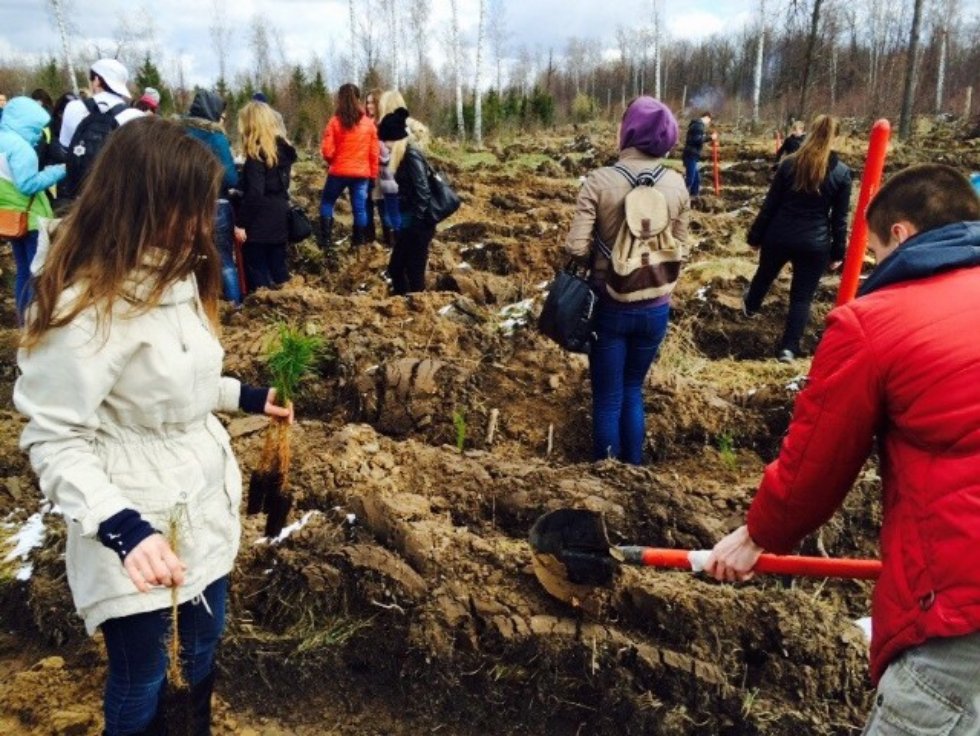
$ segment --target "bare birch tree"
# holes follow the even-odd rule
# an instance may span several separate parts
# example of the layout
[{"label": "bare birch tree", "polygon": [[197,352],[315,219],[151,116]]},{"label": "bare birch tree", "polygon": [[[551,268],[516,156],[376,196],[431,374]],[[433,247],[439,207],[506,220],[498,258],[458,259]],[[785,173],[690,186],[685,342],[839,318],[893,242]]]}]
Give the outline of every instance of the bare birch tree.
[{"label": "bare birch tree", "polygon": [[759,16],[758,43],[757,43],[753,85],[753,99],[752,122],[756,125],[759,121],[759,115],[763,72],[764,50],[766,27],[766,0],[759,0],[758,10]]},{"label": "bare birch tree", "polygon": [[661,44],[662,36],[660,4],[659,0],[651,0],[652,10],[652,22],[651,39],[653,47],[654,75],[654,97],[660,99],[662,94],[661,85]]},{"label": "bare birch tree", "polygon": [[923,0],[914,0],[913,15],[908,45],[905,77],[899,127],[899,137],[906,140],[911,133],[912,114],[914,102],[915,82],[915,71],[918,49]]},{"label": "bare birch tree", "polygon": [[485,29],[485,12],[486,0],[479,0],[479,5],[475,65],[474,94],[474,136],[477,147],[482,147],[483,143],[482,128],[482,98],[481,85],[482,59]]},{"label": "bare birch tree", "polygon": [[935,103],[935,114],[941,114],[944,100],[950,30],[953,25],[954,16],[958,8],[956,0],[943,0],[937,10],[939,27],[938,32],[939,54],[937,69]]},{"label": "bare birch tree", "polygon": [[219,85],[227,82],[227,59],[232,30],[227,18],[227,8],[225,0],[212,0],[212,23],[209,29],[215,52],[217,57],[219,69]]},{"label": "bare birch tree", "polygon": [[489,0],[487,34],[494,60],[495,76],[495,88],[498,94],[502,94],[502,66],[508,35],[506,24],[505,8],[502,0]]},{"label": "bare birch tree", "polygon": [[803,72],[800,96],[798,116],[801,119],[806,119],[806,107],[811,71],[816,44],[820,18],[820,11],[823,0],[813,0],[813,5],[811,17],[810,26]]},{"label": "bare birch tree", "polygon": [[70,49],[68,27],[65,18],[68,10],[65,6],[65,0],[49,0],[49,5],[53,13],[61,40],[63,54],[70,78],[70,84],[75,95],[79,96],[79,90],[76,73]]},{"label": "bare birch tree", "polygon": [[350,43],[349,45],[351,57],[351,77],[355,82],[359,79],[357,57],[358,40],[356,19],[355,15],[354,0],[348,0],[348,10]]},{"label": "bare birch tree", "polygon": [[451,62],[455,92],[455,100],[457,124],[457,134],[460,141],[465,140],[465,128],[463,106],[461,58],[461,34],[458,9],[458,0],[450,0],[451,16]]},{"label": "bare birch tree", "polygon": [[429,0],[412,0],[409,10],[409,33],[415,49],[416,61],[416,80],[420,93],[424,95],[426,81],[425,77],[427,46],[429,34],[428,26],[430,13],[430,7]]},{"label": "bare birch tree", "polygon": [[256,86],[260,88],[271,86],[273,74],[272,69],[271,44],[267,18],[259,14],[252,16],[249,29],[249,43],[254,61],[255,77]]}]

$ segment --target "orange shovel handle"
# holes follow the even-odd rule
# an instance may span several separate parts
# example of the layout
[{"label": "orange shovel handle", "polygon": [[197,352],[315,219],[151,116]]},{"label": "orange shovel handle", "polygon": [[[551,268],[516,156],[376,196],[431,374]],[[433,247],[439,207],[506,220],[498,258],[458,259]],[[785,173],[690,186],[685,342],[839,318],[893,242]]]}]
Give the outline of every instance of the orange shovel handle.
[{"label": "orange shovel handle", "polygon": [[[769,554],[763,553],[759,558],[753,570],[760,573],[818,577],[835,577],[859,579],[876,579],[880,574],[882,567],[880,560],[866,559],[832,558]],[[644,547],[620,547],[626,561],[645,566],[668,568],[692,569],[690,552],[685,550]],[[694,554],[707,554],[705,551]]]}]

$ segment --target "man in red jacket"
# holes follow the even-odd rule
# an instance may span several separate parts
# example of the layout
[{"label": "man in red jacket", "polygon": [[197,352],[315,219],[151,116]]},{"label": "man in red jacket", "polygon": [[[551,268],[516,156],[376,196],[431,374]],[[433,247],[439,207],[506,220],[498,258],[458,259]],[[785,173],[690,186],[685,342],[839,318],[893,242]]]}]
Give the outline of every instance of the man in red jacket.
[{"label": "man in red jacket", "polygon": [[883,570],[874,591],[872,612],[871,675],[879,690],[865,734],[941,733],[955,736],[980,733],[980,338],[980,201],[966,178],[951,167],[931,164],[908,168],[890,179],[868,207],[869,245],[878,262],[855,300],[832,311],[778,458],[767,467],[745,524],[721,540],[712,551],[705,569],[719,580],[747,580],[760,552],[787,553],[828,519],[844,499],[877,440],[883,512],[880,541]]}]

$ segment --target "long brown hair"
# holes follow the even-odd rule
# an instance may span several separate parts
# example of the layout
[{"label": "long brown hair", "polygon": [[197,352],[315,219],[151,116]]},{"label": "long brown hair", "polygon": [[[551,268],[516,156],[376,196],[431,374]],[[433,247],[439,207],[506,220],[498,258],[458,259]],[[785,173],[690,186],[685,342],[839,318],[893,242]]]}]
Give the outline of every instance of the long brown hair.
[{"label": "long brown hair", "polygon": [[[30,309],[21,344],[28,349],[38,344],[48,330],[68,325],[84,310],[95,307],[98,328],[108,330],[114,305],[122,299],[130,305],[129,315],[144,313],[160,304],[168,287],[194,273],[204,311],[216,333],[219,325],[217,303],[221,286],[219,256],[213,241],[214,212],[222,175],[221,165],[176,123],[157,116],[148,116],[128,123],[112,134],[90,170],[74,207],[59,228],[34,285],[35,300]],[[148,295],[137,302],[128,285],[134,279],[148,288]],[[70,301],[63,296],[69,288],[75,295]]]},{"label": "long brown hair", "polygon": [[352,129],[361,119],[365,113],[364,108],[360,100],[360,90],[355,84],[347,83],[341,86],[338,91],[335,114],[339,119],[344,129]]},{"label": "long brown hair", "polygon": [[799,150],[787,158],[793,161],[794,175],[793,188],[798,191],[816,194],[827,174],[831,150],[840,130],[839,120],[835,117],[827,115],[817,115],[810,124],[810,132]]}]

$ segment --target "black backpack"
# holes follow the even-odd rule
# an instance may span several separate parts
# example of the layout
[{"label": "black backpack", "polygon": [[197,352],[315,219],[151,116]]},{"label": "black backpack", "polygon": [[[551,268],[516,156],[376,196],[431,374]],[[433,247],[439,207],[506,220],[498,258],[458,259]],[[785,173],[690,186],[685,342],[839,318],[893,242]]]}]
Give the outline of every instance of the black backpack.
[{"label": "black backpack", "polygon": [[73,199],[78,195],[85,177],[109,134],[120,126],[116,116],[128,108],[121,103],[103,112],[92,98],[82,100],[90,113],[80,121],[66,152],[66,177],[58,186],[59,198]]}]

